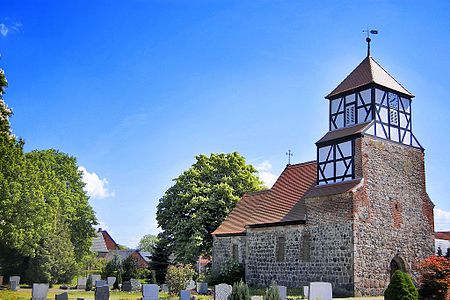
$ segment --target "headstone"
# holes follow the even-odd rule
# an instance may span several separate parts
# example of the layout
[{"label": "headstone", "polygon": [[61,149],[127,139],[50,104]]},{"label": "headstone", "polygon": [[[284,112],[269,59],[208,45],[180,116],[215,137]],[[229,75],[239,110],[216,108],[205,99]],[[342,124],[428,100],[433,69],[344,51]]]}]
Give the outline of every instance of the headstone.
[{"label": "headstone", "polygon": [[206,295],[208,292],[208,283],[204,282],[197,282],[197,293],[199,294]]},{"label": "headstone", "polygon": [[191,281],[190,279],[186,285],[186,289],[188,290],[189,289],[194,289],[196,288],[196,284],[194,280],[191,279]]},{"label": "headstone", "polygon": [[68,293],[66,292],[63,293],[55,295],[55,300],[66,300],[70,299],[68,297]]},{"label": "headstone", "polygon": [[228,298],[231,294],[232,290],[232,286],[224,283],[218,285],[216,285],[215,288],[214,300],[228,300]]},{"label": "headstone", "polygon": [[180,300],[190,300],[191,292],[190,290],[184,290],[180,291]]},{"label": "headstone", "polygon": [[91,277],[91,281],[94,285],[97,280],[101,280],[101,275],[97,274],[92,274],[88,276],[90,276]]},{"label": "headstone", "polygon": [[86,277],[79,277],[77,280],[77,289],[84,289],[82,290],[86,289],[86,284],[87,280]]},{"label": "headstone", "polygon": [[303,286],[303,296],[306,298],[308,298],[309,294],[309,286]]},{"label": "headstone", "polygon": [[159,286],[155,284],[146,284],[142,285],[142,293],[143,297],[142,300],[158,300]]},{"label": "headstone", "polygon": [[77,300],[84,300],[84,298],[77,298]]},{"label": "headstone", "polygon": [[332,287],[331,283],[325,282],[311,282],[309,286],[309,294],[308,299],[332,300]]},{"label": "headstone", "polygon": [[122,284],[122,291],[129,292],[131,292],[132,288],[131,283],[130,281],[123,281]]},{"label": "headstone", "polygon": [[134,291],[139,291],[141,288],[141,284],[138,280],[131,278],[133,279],[130,279],[131,286],[131,290]]},{"label": "headstone", "polygon": [[10,290],[15,291],[17,291],[18,290],[19,284],[18,282],[13,280],[14,281],[10,281]]},{"label": "headstone", "polygon": [[107,277],[107,285],[110,287],[112,287],[116,281],[116,277]]},{"label": "headstone", "polygon": [[285,286],[278,286],[279,291],[281,300],[286,300],[287,294],[287,287]]},{"label": "headstone", "polygon": [[104,286],[108,286],[107,281],[103,280],[96,280],[95,282],[95,286],[98,287]]},{"label": "headstone", "polygon": [[109,300],[109,287],[106,285],[102,285],[104,286],[99,286],[95,288],[95,300]]},{"label": "headstone", "polygon": [[49,284],[47,283],[42,284],[34,283],[33,282],[32,291],[32,300],[46,300],[47,298],[49,288]]},{"label": "headstone", "polygon": [[20,276],[10,276],[9,279],[10,283],[12,281],[16,281],[18,286],[20,283]]},{"label": "headstone", "polygon": [[252,295],[251,300],[263,300],[263,297],[261,296],[253,296]]},{"label": "headstone", "polygon": [[166,284],[162,284],[161,287],[161,291],[165,293],[168,293],[169,291],[168,285]]}]

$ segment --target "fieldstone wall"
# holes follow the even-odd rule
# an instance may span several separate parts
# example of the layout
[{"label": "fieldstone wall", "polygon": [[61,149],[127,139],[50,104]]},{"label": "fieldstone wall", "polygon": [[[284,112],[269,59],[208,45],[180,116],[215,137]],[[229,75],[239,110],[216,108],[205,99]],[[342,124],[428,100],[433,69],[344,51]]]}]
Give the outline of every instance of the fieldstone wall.
[{"label": "fieldstone wall", "polygon": [[434,227],[433,222],[433,205],[428,196],[425,189],[424,154],[422,150],[366,136],[357,140],[356,147],[356,154],[355,169],[362,173],[364,180],[363,186],[354,193],[354,212],[355,224],[354,229],[355,259],[354,272],[355,296],[382,295],[389,282],[391,270],[390,263],[394,258],[404,266],[407,272],[416,278],[415,265],[419,260],[433,254],[434,241],[433,236]]},{"label": "fieldstone wall", "polygon": [[[250,285],[267,286],[273,281],[280,285],[291,287],[300,287],[314,281],[326,281],[332,283],[335,295],[347,296],[353,294],[352,280],[353,276],[353,257],[352,224],[348,222],[339,224],[328,224],[308,226],[302,225],[283,226],[260,228],[251,228],[247,230],[247,241],[248,253],[246,265],[246,280]],[[276,256],[277,250],[277,241],[280,236],[285,238],[285,256],[283,261],[278,261]],[[304,249],[305,245],[309,249]]]},{"label": "fieldstone wall", "polygon": [[218,270],[228,261],[233,258],[233,245],[237,245],[238,249],[238,261],[243,264],[245,264],[246,250],[246,236],[213,236],[213,245],[212,266],[213,270]]}]

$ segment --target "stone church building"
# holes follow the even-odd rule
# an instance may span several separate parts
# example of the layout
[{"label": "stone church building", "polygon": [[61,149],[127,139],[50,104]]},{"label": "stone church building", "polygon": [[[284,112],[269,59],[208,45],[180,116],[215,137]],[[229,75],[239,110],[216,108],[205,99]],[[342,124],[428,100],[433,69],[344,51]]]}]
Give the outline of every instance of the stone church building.
[{"label": "stone church building", "polygon": [[213,268],[217,270],[231,258],[245,265],[246,283],[253,285],[268,285],[273,281],[289,287],[299,287],[314,281],[332,282],[334,295],[351,296],[382,295],[389,282],[391,274],[398,268],[415,277],[415,264],[420,260],[433,254],[434,243],[433,204],[426,192],[424,162],[424,150],[414,134],[412,118],[412,94],[389,74],[370,54],[326,97],[329,103],[328,132],[316,142],[317,160],[287,166],[271,189],[244,195],[234,209],[213,234]]}]

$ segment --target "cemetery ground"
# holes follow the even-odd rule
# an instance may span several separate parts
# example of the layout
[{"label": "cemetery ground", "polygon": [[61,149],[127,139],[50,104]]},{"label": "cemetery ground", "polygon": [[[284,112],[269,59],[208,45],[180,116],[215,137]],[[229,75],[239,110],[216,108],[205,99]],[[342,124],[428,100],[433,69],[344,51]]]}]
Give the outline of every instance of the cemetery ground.
[{"label": "cemetery ground", "polygon": [[[50,289],[48,295],[47,299],[55,299],[55,294],[60,294],[67,291],[69,299],[83,298],[86,300],[95,299],[93,291],[87,292],[83,290],[67,290],[59,289],[59,285]],[[0,300],[27,300],[31,299],[31,288],[21,284],[21,287],[18,291],[0,290]],[[130,292],[126,292],[111,290],[109,299],[122,300],[138,300],[142,299],[142,295],[141,291]],[[302,299],[301,295],[302,293],[301,289],[288,289],[288,298],[295,299]],[[265,288],[254,288],[250,287],[250,294],[261,296],[265,294]],[[160,292],[158,298],[164,300],[175,300],[180,297]],[[214,300],[214,295],[195,295],[195,299],[202,300]],[[348,300],[356,299],[373,300],[380,300],[385,299],[382,297],[363,297],[359,298],[344,298]]]}]

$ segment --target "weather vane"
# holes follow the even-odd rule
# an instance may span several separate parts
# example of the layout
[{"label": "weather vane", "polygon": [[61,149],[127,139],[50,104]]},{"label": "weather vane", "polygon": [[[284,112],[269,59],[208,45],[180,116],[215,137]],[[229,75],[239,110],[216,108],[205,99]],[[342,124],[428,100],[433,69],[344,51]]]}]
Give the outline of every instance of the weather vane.
[{"label": "weather vane", "polygon": [[289,149],[287,153],[286,151],[286,155],[288,156],[288,165],[290,165],[290,162],[291,158],[293,155],[292,151]]},{"label": "weather vane", "polygon": [[376,35],[378,34],[378,30],[374,29],[370,29],[370,31],[368,27],[365,31],[364,29],[363,32],[367,33],[367,35],[366,42],[368,43],[367,54],[368,58],[370,55],[370,44],[371,40],[370,35],[373,34],[371,35]]}]

